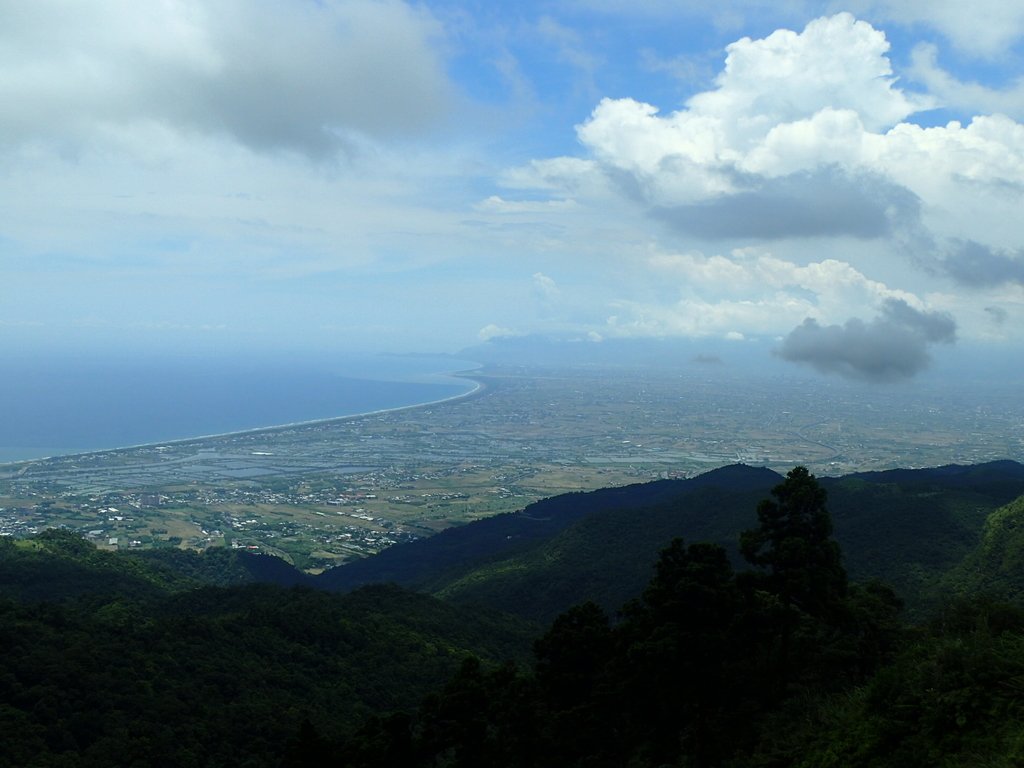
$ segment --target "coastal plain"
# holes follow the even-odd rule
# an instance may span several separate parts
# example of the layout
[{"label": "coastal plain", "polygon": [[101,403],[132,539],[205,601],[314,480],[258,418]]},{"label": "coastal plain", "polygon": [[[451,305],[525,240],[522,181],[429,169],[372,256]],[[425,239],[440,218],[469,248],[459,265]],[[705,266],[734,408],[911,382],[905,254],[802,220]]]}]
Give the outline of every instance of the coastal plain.
[{"label": "coastal plain", "polygon": [[470,395],[437,403],[346,418],[190,440],[0,465],[0,535],[27,536],[54,525],[72,528],[108,549],[225,546],[272,553],[311,573],[474,519],[520,510],[533,501],[558,494],[664,478],[688,477],[719,466],[740,462],[785,471],[799,463],[822,475],[1006,459],[1024,460],[1024,406],[1011,389],[988,388],[983,398],[970,387],[875,388],[831,380],[733,376],[725,368],[696,366],[687,370],[574,369],[491,367],[471,374],[482,385]]}]

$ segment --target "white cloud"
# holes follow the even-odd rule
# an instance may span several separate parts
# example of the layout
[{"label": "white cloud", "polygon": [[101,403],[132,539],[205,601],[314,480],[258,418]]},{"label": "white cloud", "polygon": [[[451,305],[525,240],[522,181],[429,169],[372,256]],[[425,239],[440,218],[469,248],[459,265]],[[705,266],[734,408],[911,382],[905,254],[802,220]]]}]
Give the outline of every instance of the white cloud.
[{"label": "white cloud", "polygon": [[622,300],[616,303],[618,313],[613,324],[617,332],[627,335],[709,335],[727,337],[731,331],[747,337],[784,334],[807,317],[827,322],[861,312],[864,307],[881,306],[890,301],[898,301],[923,312],[927,304],[916,295],[868,278],[849,263],[833,259],[825,259],[802,265],[757,249],[740,249],[726,255],[656,253],[649,257],[648,264],[664,285],[677,285],[679,298],[673,303],[646,303]]},{"label": "white cloud", "polygon": [[584,193],[591,198],[603,194],[607,195],[612,193],[612,188],[600,164],[592,160],[568,157],[558,157],[549,159],[533,160],[527,165],[507,170],[501,176],[500,180],[503,186],[513,189],[539,189],[551,192],[564,192],[568,194]]},{"label": "white cloud", "polygon": [[540,272],[532,274],[533,280],[534,290],[541,299],[547,302],[556,301],[561,295],[561,291],[555,281],[550,277]]},{"label": "white cloud", "polygon": [[[684,109],[662,116],[655,106],[630,99],[603,99],[577,131],[581,142],[605,171],[619,180],[626,173],[649,202],[662,205],[683,204],[740,190],[745,184],[744,174],[779,176],[833,164],[849,167],[869,166],[880,149],[871,142],[909,115],[931,104],[929,99],[896,89],[886,52],[889,46],[883,34],[846,13],[810,22],[801,34],[781,29],[761,40],[742,39],[729,46],[724,70],[716,80],[714,89],[692,96]],[[551,185],[569,176],[581,185],[594,176],[594,168],[583,159],[574,164],[564,159],[535,163],[531,170]]]},{"label": "white cloud", "polygon": [[691,287],[700,287],[727,295],[755,294],[766,288],[777,290],[796,288],[812,292],[820,299],[827,298],[854,306],[875,302],[887,298],[913,299],[906,293],[890,289],[883,283],[869,279],[848,263],[832,259],[827,259],[802,266],[755,249],[736,250],[729,256],[717,255],[707,256],[696,252],[685,254],[657,254],[650,258],[651,266],[675,277]]},{"label": "white cloud", "polygon": [[[608,208],[607,198],[617,191],[618,203],[638,207],[682,236],[702,241],[721,240],[738,244],[804,238],[850,237],[887,243],[892,251],[908,251],[922,264],[936,259],[935,253],[957,254],[953,239],[975,242],[1010,260],[1024,259],[1019,248],[1019,207],[1024,200],[1024,126],[1005,115],[978,115],[970,123],[924,128],[905,121],[908,116],[937,102],[930,94],[911,94],[897,86],[887,54],[890,47],[883,33],[846,12],[809,22],[801,33],[781,29],[758,41],[744,38],[729,46],[724,70],[716,79],[714,88],[691,97],[682,110],[662,115],[656,107],[631,99],[603,99],[577,131],[587,156],[536,161],[508,177],[553,192],[570,193],[580,202]],[[958,279],[965,272],[950,262],[931,271]],[[1018,274],[1012,262],[1003,274]]]},{"label": "white cloud", "polygon": [[923,43],[916,46],[912,53],[912,65],[908,73],[915,81],[924,85],[942,106],[968,113],[1001,113],[1018,120],[1024,118],[1024,77],[1014,78],[1009,85],[1001,88],[992,88],[976,82],[963,82],[941,67],[938,60],[938,49],[934,44]]},{"label": "white cloud", "polygon": [[502,338],[519,336],[523,334],[506,327],[502,327],[495,324],[488,324],[479,330],[477,334],[478,339],[482,342],[489,341],[496,338]]},{"label": "white cloud", "polygon": [[[600,82],[625,95],[640,63],[592,55],[648,45],[647,70],[722,60],[699,48],[714,44],[679,32],[681,60],[665,47],[678,32],[663,19],[710,12],[697,0],[589,3],[647,17],[626,30],[554,2],[539,12],[389,0],[177,0],[173,2],[0,0],[0,115],[0,267],[5,321],[52,322],[97,311],[111,323],[172,322],[186,300],[196,325],[252,326],[297,338],[307,328],[365,328],[366,344],[388,333],[401,345],[418,334],[442,348],[447,334],[482,338],[546,331],[576,338],[642,334],[783,335],[810,316],[824,327],[862,316],[892,297],[922,311],[943,308],[969,333],[1020,334],[1024,285],[1008,282],[1021,274],[1020,211],[1024,201],[1024,128],[1017,121],[1017,85],[997,90],[955,79],[922,47],[911,83],[895,80],[883,32],[847,14],[814,20],[806,29],[735,40],[719,77],[682,105],[585,96],[594,112],[577,127],[578,157],[520,158],[574,138],[561,117],[579,120],[581,93]],[[835,5],[801,0],[744,0],[715,6],[719,30],[747,15],[762,31]],[[904,121],[933,102],[979,113],[979,117],[928,129]],[[451,120],[451,107],[465,108],[448,77],[481,98],[469,120]],[[875,19],[898,16],[896,3],[865,2]],[[662,29],[638,43],[638,32],[653,22]],[[495,179],[495,164],[521,163]],[[698,71],[683,69],[691,89]]]},{"label": "white cloud", "polygon": [[771,126],[811,117],[822,109],[854,110],[869,130],[879,130],[895,124],[920,107],[918,101],[894,87],[892,68],[886,56],[889,46],[884,34],[847,13],[812,20],[801,33],[781,29],[760,40],[742,39],[728,46],[724,72],[716,80],[717,89],[694,96],[687,104],[691,112],[713,116],[733,124],[724,127],[731,132],[730,145],[740,148],[760,140]]},{"label": "white cloud", "polygon": [[483,212],[501,214],[542,214],[546,213],[561,214],[579,207],[575,201],[570,199],[562,200],[509,200],[497,195],[492,195],[473,206],[478,210]]},{"label": "white cloud", "polygon": [[752,336],[777,335],[786,332],[814,310],[813,302],[782,293],[744,300],[691,298],[682,299],[672,304],[659,303],[655,304],[624,300],[614,303],[617,314],[608,319],[607,335],[622,337],[658,337],[679,336],[702,337],[725,337],[731,333],[744,333],[743,328]]},{"label": "white cloud", "polygon": [[0,5],[0,102],[19,105],[0,116],[0,145],[42,141],[76,149],[111,128],[129,128],[154,123],[178,132],[225,136],[255,150],[288,149],[319,157],[344,147],[349,134],[400,137],[442,117],[450,89],[434,44],[441,28],[430,16],[397,0],[355,0],[297,4],[281,0],[253,4],[239,0],[184,0],[172,3],[139,3],[128,0],[105,0],[87,5],[67,0],[4,1]]},{"label": "white cloud", "polygon": [[779,176],[832,164],[849,167],[858,165],[864,158],[866,131],[858,113],[854,110],[826,107],[809,118],[776,125],[769,130],[761,143],[750,152],[741,164],[742,170],[770,177]]},{"label": "white cloud", "polygon": [[961,0],[849,0],[846,7],[856,12],[871,15],[881,21],[893,21],[908,25],[926,25],[938,30],[957,47],[968,54],[986,57],[995,57],[1005,52],[1024,36],[1024,4],[1010,0],[975,0],[967,4]]}]

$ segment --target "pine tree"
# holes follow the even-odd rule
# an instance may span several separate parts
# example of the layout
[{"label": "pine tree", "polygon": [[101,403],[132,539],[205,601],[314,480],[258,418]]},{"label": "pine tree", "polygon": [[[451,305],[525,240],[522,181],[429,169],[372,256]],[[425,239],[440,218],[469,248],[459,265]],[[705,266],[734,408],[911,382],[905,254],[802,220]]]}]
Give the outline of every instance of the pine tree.
[{"label": "pine tree", "polygon": [[828,620],[836,617],[842,609],[847,590],[847,579],[838,544],[832,537],[832,522],[826,507],[827,493],[805,467],[797,466],[788,473],[786,480],[771,490],[774,499],[761,500],[757,510],[759,527],[741,534],[741,551],[749,563],[767,569],[767,586],[784,604],[816,618]]}]

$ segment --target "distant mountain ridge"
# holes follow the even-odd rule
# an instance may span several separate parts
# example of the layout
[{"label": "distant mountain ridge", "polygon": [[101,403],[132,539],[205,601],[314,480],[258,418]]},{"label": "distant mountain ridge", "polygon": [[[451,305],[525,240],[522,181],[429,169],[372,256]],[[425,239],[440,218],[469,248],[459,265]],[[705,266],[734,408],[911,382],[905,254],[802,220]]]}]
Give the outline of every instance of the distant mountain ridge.
[{"label": "distant mountain ridge", "polygon": [[781,480],[781,476],[772,470],[733,464],[689,479],[654,481],[592,491],[563,494],[536,502],[517,512],[502,514],[443,531],[428,538],[389,548],[376,555],[348,563],[325,572],[314,579],[315,586],[333,590],[348,590],[364,584],[390,581],[420,588],[434,584],[447,573],[452,573],[493,558],[528,549],[536,543],[547,540],[584,517],[613,509],[632,510],[649,507],[705,487],[726,487],[734,489],[767,489]]},{"label": "distant mountain ridge", "polygon": [[[735,547],[740,532],[754,526],[756,505],[783,479],[773,470],[736,464],[683,480],[665,480],[560,495],[528,505],[525,509],[459,526],[310,577],[277,558],[216,549],[201,553],[173,549],[119,554],[96,551],[65,531],[42,534],[33,553],[21,552],[18,561],[0,558],[0,579],[7,579],[7,589],[28,600],[86,593],[128,593],[141,598],[205,585],[228,586],[260,582],[346,592],[365,585],[391,583],[459,603],[511,612],[533,621],[547,621],[573,605],[590,599],[612,612],[644,586],[659,551],[675,537],[724,545],[738,567],[745,567]],[[820,478],[850,577],[860,581],[876,578],[892,584],[914,613],[927,611],[953,583],[974,589],[986,583],[1002,594],[1018,581],[1013,566],[1017,515],[989,516],[1024,494],[1024,465],[1008,460],[975,465],[953,465],[923,469],[899,469]],[[981,542],[986,550],[968,564],[961,565]],[[986,582],[972,572],[992,572]],[[63,551],[87,546],[89,553]],[[958,567],[960,575],[943,578]]]},{"label": "distant mountain ridge", "polygon": [[[545,622],[574,604],[590,599],[612,611],[645,584],[657,553],[673,538],[720,543],[735,556],[738,533],[754,525],[756,505],[782,478],[766,468],[731,465],[685,480],[660,481],[555,497],[532,504],[521,511],[471,523],[410,544],[399,545],[367,559],[336,568],[314,579],[316,587],[343,591],[367,583],[390,581],[459,603],[484,605]],[[989,514],[1024,493],[1024,466],[1010,460],[976,465],[873,472],[819,479],[829,493],[829,507],[851,577],[860,580],[878,578],[893,584],[913,610],[925,608],[939,598],[936,576],[957,565],[975,547]]]}]

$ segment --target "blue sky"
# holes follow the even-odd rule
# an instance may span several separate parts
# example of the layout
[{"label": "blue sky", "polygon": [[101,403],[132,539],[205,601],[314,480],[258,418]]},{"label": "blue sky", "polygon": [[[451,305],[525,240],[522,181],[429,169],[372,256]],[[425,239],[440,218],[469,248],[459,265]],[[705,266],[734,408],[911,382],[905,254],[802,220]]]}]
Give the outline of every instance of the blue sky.
[{"label": "blue sky", "polygon": [[489,338],[534,334],[592,342],[655,337],[759,342],[785,360],[828,374],[883,381],[912,378],[936,355],[985,347],[1010,356],[1024,350],[1024,4],[983,0],[974,3],[873,0],[837,3],[572,0],[514,3],[375,0],[182,0],[169,2],[0,0],[0,340],[0,351],[59,348],[131,350],[453,351]]}]

